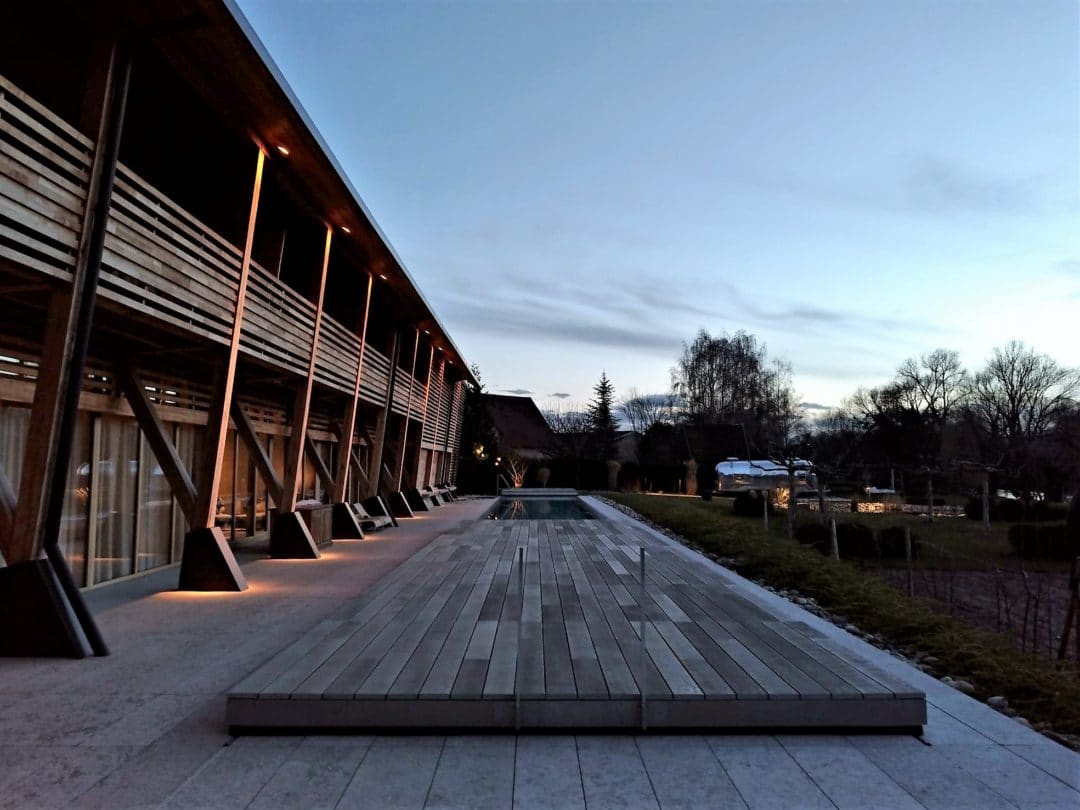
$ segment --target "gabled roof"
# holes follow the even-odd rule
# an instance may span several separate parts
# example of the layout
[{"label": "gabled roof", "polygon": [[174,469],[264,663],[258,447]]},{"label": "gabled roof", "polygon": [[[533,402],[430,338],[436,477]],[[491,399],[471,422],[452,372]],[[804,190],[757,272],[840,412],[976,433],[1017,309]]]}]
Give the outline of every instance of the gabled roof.
[{"label": "gabled roof", "polygon": [[505,450],[512,448],[519,450],[547,451],[551,444],[551,429],[533,400],[529,397],[491,394],[483,394],[482,398],[498,434],[501,447]]}]

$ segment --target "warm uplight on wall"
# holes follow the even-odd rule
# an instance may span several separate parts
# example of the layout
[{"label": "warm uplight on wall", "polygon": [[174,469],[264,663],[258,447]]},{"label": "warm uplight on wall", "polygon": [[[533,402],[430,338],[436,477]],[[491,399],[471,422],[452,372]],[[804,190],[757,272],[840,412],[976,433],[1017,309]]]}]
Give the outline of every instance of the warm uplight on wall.
[{"label": "warm uplight on wall", "polygon": [[283,145],[277,145],[276,149],[282,155],[287,157],[290,153],[289,149]]}]

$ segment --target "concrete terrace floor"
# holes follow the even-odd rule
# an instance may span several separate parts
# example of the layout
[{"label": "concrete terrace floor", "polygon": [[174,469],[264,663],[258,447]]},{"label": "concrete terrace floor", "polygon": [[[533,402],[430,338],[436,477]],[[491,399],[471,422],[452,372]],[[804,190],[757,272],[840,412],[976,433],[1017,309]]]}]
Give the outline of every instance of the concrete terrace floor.
[{"label": "concrete terrace floor", "polygon": [[[230,737],[225,722],[225,692],[257,666],[442,533],[480,515],[490,502],[464,500],[360,542],[339,542],[319,561],[273,561],[253,555],[243,561],[252,588],[244,594],[182,594],[174,591],[175,569],[97,589],[87,595],[114,653],[109,658],[78,661],[0,660],[0,807],[515,807],[1080,808],[1080,757],[900,661],[725,570],[720,571],[784,618],[801,620],[827,634],[834,650],[851,652],[926,692],[930,717],[923,738],[869,735],[653,735]],[[593,501],[592,506],[616,524],[630,519]]]}]

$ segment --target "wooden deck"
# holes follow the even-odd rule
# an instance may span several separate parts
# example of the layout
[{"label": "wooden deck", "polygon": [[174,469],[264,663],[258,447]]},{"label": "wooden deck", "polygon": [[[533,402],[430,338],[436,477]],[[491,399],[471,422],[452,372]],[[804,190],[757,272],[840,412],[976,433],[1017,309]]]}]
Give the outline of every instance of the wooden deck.
[{"label": "wooden deck", "polygon": [[[652,534],[597,520],[481,521],[436,539],[368,592],[272,658],[233,688],[228,697],[228,723],[237,730],[300,728],[356,729],[367,728],[912,728],[926,722],[925,695],[854,660],[842,659],[818,643],[819,633],[803,623],[775,620],[740,587],[729,584],[705,561]],[[640,549],[645,548],[646,584],[640,584]],[[524,549],[524,588],[520,583],[519,549]],[[645,654],[640,639],[644,602]]]}]

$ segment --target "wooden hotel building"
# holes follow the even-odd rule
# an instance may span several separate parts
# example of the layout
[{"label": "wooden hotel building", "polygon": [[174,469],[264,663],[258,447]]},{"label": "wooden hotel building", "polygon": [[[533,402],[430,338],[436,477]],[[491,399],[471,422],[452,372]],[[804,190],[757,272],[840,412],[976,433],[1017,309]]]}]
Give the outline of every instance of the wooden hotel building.
[{"label": "wooden hotel building", "polygon": [[[453,483],[465,385],[472,381],[465,362],[239,11],[227,0],[76,2],[13,3],[0,26],[0,556],[0,654],[77,654],[106,651],[81,601],[80,589],[176,563],[180,588],[226,590],[246,586],[232,551],[237,540],[266,534],[277,556],[318,556],[318,531],[297,513],[304,501],[330,505],[335,537],[360,534],[353,505],[378,495]],[[27,626],[9,620],[13,611],[37,617]]]}]

